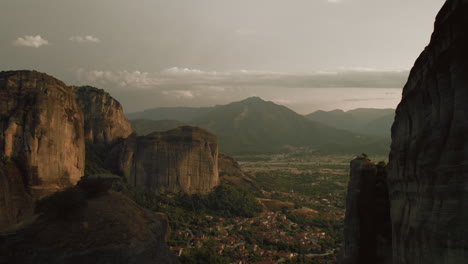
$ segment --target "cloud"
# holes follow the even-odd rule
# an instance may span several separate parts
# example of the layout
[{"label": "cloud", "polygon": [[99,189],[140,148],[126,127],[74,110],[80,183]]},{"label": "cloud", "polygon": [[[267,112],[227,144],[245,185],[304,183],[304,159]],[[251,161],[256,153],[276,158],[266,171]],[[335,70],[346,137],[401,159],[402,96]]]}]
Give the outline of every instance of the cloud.
[{"label": "cloud", "polygon": [[12,42],[16,46],[20,46],[29,47],[38,48],[44,45],[48,45],[50,43],[45,39],[43,38],[39,35],[33,36],[27,35],[23,37],[20,37]]},{"label": "cloud", "polygon": [[256,31],[251,29],[247,29],[241,28],[235,31],[236,34],[240,36],[252,36],[256,35]]},{"label": "cloud", "polygon": [[288,73],[253,71],[244,70],[228,72],[205,71],[198,69],[171,67],[160,72],[152,73],[140,71],[107,71],[97,70],[87,71],[81,68],[77,72],[78,81],[98,85],[117,85],[123,87],[128,87],[148,89],[157,89],[162,90],[175,88],[178,90],[203,90],[224,91],[228,89],[235,89],[268,88],[272,87],[281,88],[326,88],[399,88],[403,87],[407,79],[408,71],[379,71],[368,69],[349,70],[332,72],[302,73]]},{"label": "cloud", "polygon": [[93,70],[79,69],[75,71],[77,85],[90,85],[105,89],[118,99],[125,107],[126,112],[132,112],[159,106],[203,106],[219,104],[223,104],[253,96],[259,96],[267,100],[286,105],[301,113],[307,113],[319,109],[370,107],[383,107],[388,108],[395,107],[401,97],[401,90],[407,79],[409,71],[379,71],[371,69],[358,68],[333,71],[323,71],[312,73],[292,73],[242,70],[236,71],[207,71],[199,69],[183,67],[171,67],[158,72],[149,72],[137,70]]},{"label": "cloud", "polygon": [[161,94],[166,95],[172,96],[176,98],[183,98],[187,99],[194,98],[195,96],[194,92],[189,90],[173,90],[169,91],[162,91]]},{"label": "cloud", "polygon": [[342,100],[345,102],[357,102],[374,101],[379,101],[394,100],[394,98],[392,97],[373,97],[369,98],[349,98]]},{"label": "cloud", "polygon": [[120,71],[103,71],[97,70],[87,71],[81,68],[76,71],[76,75],[79,82],[98,86],[101,85],[101,86],[116,85],[122,87],[139,88],[143,88],[156,87],[161,84],[157,77],[151,76],[148,72],[134,71],[128,71],[124,70]]},{"label": "cloud", "polygon": [[195,74],[197,75],[206,74],[208,73],[197,69],[182,68],[176,67],[171,67],[173,68],[169,68],[162,71],[162,73],[174,75],[191,75]]},{"label": "cloud", "polygon": [[80,43],[99,43],[100,41],[100,39],[92,35],[87,35],[85,36],[71,36],[69,39],[70,41]]}]

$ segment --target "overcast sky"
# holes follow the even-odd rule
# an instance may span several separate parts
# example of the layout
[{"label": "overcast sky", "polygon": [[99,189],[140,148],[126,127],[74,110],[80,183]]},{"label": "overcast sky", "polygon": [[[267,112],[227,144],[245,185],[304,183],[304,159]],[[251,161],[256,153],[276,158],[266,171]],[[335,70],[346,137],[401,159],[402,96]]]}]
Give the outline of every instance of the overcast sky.
[{"label": "overcast sky", "polygon": [[105,89],[122,102],[126,111],[130,112],[158,106],[200,106],[222,104],[256,95],[285,105],[300,113],[308,113],[318,109],[329,110],[337,108],[346,109],[361,107],[396,107],[409,70],[429,40],[436,14],[443,4],[444,0],[131,0],[0,0],[0,70],[29,69],[45,72],[73,85],[89,84]]}]

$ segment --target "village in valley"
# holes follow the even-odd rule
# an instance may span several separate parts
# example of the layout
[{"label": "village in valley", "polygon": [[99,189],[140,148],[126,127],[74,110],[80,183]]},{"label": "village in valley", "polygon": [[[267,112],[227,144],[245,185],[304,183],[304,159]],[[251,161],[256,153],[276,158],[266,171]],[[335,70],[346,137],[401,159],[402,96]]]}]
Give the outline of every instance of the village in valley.
[{"label": "village in valley", "polygon": [[[198,215],[182,225],[173,226],[169,245],[171,250],[185,263],[195,263],[197,254],[207,258],[211,253],[214,263],[334,263],[338,251],[342,242],[345,197],[351,156],[318,156],[296,153],[292,155],[277,155],[266,157],[237,157],[245,173],[261,187],[256,199],[263,205],[263,212],[253,217],[222,217],[214,215]],[[167,213],[171,219],[171,210]]]}]

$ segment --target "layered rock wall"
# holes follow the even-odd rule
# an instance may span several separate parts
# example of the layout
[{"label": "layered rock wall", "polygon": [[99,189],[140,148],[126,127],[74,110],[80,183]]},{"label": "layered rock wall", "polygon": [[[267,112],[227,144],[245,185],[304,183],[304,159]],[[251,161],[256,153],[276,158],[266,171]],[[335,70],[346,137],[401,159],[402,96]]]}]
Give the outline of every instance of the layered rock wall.
[{"label": "layered rock wall", "polygon": [[22,172],[13,161],[8,161],[0,161],[0,230],[12,224],[17,223],[24,219],[26,217],[32,214],[33,210],[33,198],[29,189],[29,187],[24,177]]},{"label": "layered rock wall", "polygon": [[132,132],[131,125],[125,116],[121,104],[107,93],[103,90],[88,86],[84,86],[82,87],[74,87],[77,100],[84,113],[85,121],[85,139],[95,144],[111,144],[118,138],[127,138]]},{"label": "layered rock wall", "polygon": [[448,0],[438,15],[431,42],[418,59],[404,88],[402,100],[398,107],[392,131],[392,142],[388,175],[391,204],[391,216],[393,224],[393,245],[394,263],[424,263],[428,264],[461,263],[468,263],[468,92],[468,0]]},{"label": "layered rock wall", "polygon": [[26,71],[0,72],[0,157],[14,160],[24,173],[24,177],[32,192],[47,193],[76,183],[83,174],[84,169],[85,151],[83,129],[84,119],[83,114],[76,102],[73,90],[69,88],[62,82],[48,75],[36,72]]},{"label": "layered rock wall", "polygon": [[124,174],[129,184],[139,189],[158,192],[206,193],[219,184],[218,163],[218,141],[215,135],[196,127],[184,126],[165,132],[157,132],[146,136],[138,137],[134,134],[116,146],[109,156],[111,160],[117,160],[116,170]]}]

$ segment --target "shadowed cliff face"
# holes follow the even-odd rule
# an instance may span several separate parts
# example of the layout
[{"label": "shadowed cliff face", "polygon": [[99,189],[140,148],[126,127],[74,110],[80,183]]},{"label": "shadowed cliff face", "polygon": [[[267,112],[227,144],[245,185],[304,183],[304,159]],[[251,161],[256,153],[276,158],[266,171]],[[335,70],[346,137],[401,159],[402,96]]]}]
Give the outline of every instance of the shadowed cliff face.
[{"label": "shadowed cliff face", "polygon": [[[12,219],[19,220],[30,207],[33,200],[56,191],[77,182],[84,172],[85,148],[83,130],[84,119],[83,114],[76,102],[73,90],[57,79],[42,73],[27,71],[17,71],[13,72],[0,72],[0,156],[3,160],[13,164],[1,164],[0,182],[3,182],[0,192],[12,194],[0,206],[0,211],[16,214]],[[14,170],[15,165],[21,170]],[[11,173],[15,171],[19,173]]]},{"label": "shadowed cliff face", "polygon": [[0,229],[14,223],[18,223],[27,216],[32,214],[33,208],[33,198],[29,190],[29,187],[21,171],[13,161],[0,161]]},{"label": "shadowed cliff face", "polygon": [[95,144],[109,144],[113,142],[118,138],[127,138],[132,132],[130,123],[125,116],[121,104],[103,90],[88,86],[76,87],[74,88],[77,100],[79,105],[83,111],[85,119],[85,139]]},{"label": "shadowed cliff face", "polygon": [[[91,197],[88,189],[82,189],[81,185],[55,194],[52,196],[40,201],[39,214],[30,219],[28,225],[12,232],[0,234],[0,263],[63,264],[83,263],[122,264],[179,263],[176,257],[167,247],[165,242],[168,230],[167,217],[142,208],[122,194],[109,190],[100,189],[100,193],[93,190]],[[82,184],[90,188],[92,184]]]},{"label": "shadowed cliff face", "polygon": [[455,263],[468,263],[468,100],[468,0],[448,0],[438,16],[433,35],[429,45],[417,60],[403,92],[403,98],[396,112],[395,122],[392,129],[392,142],[388,176],[391,204],[391,216],[393,224],[393,247],[394,263]]},{"label": "shadowed cliff face", "polygon": [[156,132],[146,136],[138,137],[133,135],[116,146],[112,151],[108,163],[113,163],[117,160],[115,169],[125,175],[129,184],[140,189],[159,192],[206,193],[219,184],[218,165],[218,142],[216,136],[200,128],[187,126],[183,126],[166,132]]},{"label": "shadowed cliff face", "polygon": [[350,176],[350,180],[348,186],[346,205],[345,228],[345,238],[344,245],[339,260],[339,264],[388,264],[392,263],[391,252],[391,232],[390,209],[385,171],[382,166],[377,166],[368,159],[360,157],[351,161]]}]

